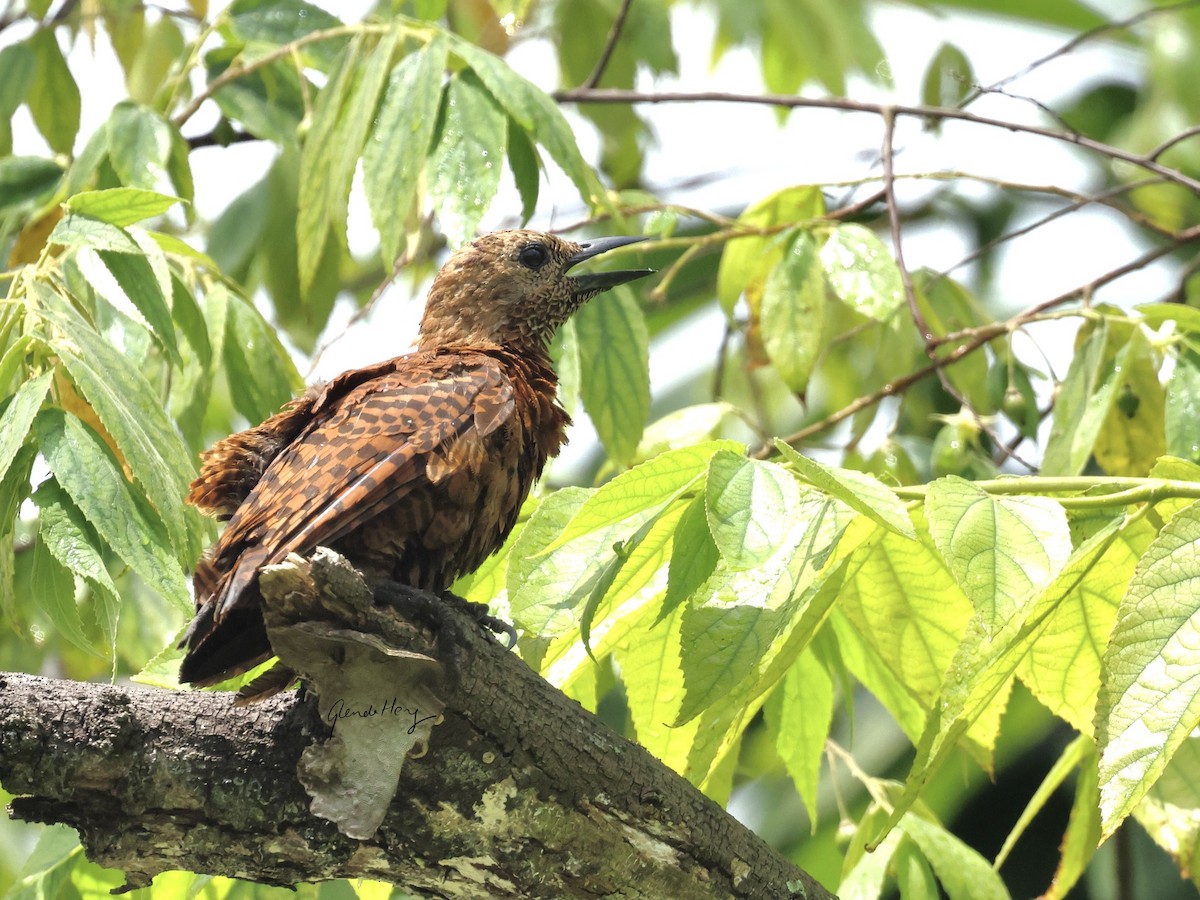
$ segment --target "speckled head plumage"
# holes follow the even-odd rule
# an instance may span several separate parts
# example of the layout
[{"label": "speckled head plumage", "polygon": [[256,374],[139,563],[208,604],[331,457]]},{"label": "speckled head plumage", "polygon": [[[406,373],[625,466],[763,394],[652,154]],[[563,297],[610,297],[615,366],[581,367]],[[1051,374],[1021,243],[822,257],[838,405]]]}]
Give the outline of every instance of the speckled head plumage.
[{"label": "speckled head plumage", "polygon": [[425,350],[458,345],[483,346],[492,345],[529,351],[545,349],[555,331],[584,303],[605,290],[651,273],[649,269],[624,270],[569,276],[572,267],[614,248],[636,242],[639,238],[601,238],[579,243],[538,231],[513,230],[487,233],[459,249],[442,268],[431,287],[421,325],[420,349]]}]

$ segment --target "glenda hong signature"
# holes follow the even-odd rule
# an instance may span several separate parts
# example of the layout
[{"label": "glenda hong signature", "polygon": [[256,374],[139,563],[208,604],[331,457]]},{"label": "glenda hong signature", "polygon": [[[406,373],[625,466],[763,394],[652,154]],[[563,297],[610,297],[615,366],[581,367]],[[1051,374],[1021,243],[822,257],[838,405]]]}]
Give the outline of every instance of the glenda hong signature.
[{"label": "glenda hong signature", "polygon": [[364,706],[356,705],[341,698],[334,701],[324,717],[327,722],[334,723],[341,719],[354,718],[370,718],[381,716],[403,717],[412,720],[407,733],[412,735],[420,723],[437,718],[436,714],[421,716],[419,709],[406,707],[400,704],[397,698],[393,697],[379,705],[369,702]]}]

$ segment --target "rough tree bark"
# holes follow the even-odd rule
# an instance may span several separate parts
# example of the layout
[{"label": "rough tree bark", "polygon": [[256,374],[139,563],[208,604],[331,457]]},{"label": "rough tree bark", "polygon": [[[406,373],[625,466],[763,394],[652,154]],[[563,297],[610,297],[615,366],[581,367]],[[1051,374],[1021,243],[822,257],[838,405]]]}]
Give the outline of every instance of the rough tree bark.
[{"label": "rough tree bark", "polygon": [[[144,886],[160,871],[182,869],[284,885],[335,878],[369,878],[391,882],[418,896],[440,897],[817,898],[833,896],[643,749],[613,733],[483,633],[463,611],[394,584],[376,594],[390,605],[373,607],[371,630],[393,648],[435,655],[446,669],[444,720],[434,728],[424,757],[407,760],[381,826],[368,840],[355,840],[310,811],[310,798],[297,777],[297,764],[307,745],[328,738],[330,697],[286,695],[248,708],[234,707],[231,694],[85,684],[14,674],[0,675],[0,783],[16,796],[11,814],[30,821],[66,823],[78,829],[89,859],[125,872],[128,887]],[[302,572],[314,596],[349,590],[334,561],[318,559]],[[431,600],[441,620],[435,636],[426,621]],[[386,686],[380,686],[380,710],[387,704]]]}]

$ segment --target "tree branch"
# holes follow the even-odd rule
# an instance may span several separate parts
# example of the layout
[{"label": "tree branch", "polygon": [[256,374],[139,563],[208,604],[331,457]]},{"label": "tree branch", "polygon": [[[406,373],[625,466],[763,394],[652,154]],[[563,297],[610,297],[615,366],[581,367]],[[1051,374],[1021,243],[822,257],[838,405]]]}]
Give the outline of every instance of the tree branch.
[{"label": "tree branch", "polygon": [[[6,789],[18,795],[10,809],[17,818],[75,826],[91,860],[125,870],[128,886],[139,887],[164,870],[185,869],[283,885],[336,878],[368,878],[389,881],[418,896],[830,898],[830,894],[646,751],[613,733],[486,636],[468,615],[443,599],[392,584],[376,592],[377,637],[398,648],[427,630],[430,609],[442,620],[435,641],[447,673],[445,720],[434,727],[425,756],[405,761],[397,793],[374,837],[355,841],[309,810],[309,798],[294,773],[306,745],[329,736],[333,698],[290,694],[245,708],[234,707],[229,694],[86,684],[15,674],[0,676],[0,775]],[[342,584],[319,554],[308,573],[316,594]],[[346,699],[344,706],[387,703],[390,684],[380,684],[376,696]]]},{"label": "tree branch", "polygon": [[559,103],[651,104],[711,102],[761,105],[788,108],[820,108],[873,114],[882,117],[888,114],[926,119],[948,119],[1042,137],[1079,146],[1108,158],[1122,161],[1154,173],[1166,180],[1183,186],[1200,195],[1200,181],[1144,155],[1133,153],[1074,132],[1063,131],[978,115],[958,108],[872,103],[841,97],[809,97],[773,94],[747,94],[716,91],[672,92],[646,92],[628,89],[577,88],[555,92],[552,96]]},{"label": "tree branch", "polygon": [[608,34],[605,45],[591,73],[581,86],[585,89],[596,88],[611,58],[622,31],[631,5],[633,0],[623,0],[622,4]]}]

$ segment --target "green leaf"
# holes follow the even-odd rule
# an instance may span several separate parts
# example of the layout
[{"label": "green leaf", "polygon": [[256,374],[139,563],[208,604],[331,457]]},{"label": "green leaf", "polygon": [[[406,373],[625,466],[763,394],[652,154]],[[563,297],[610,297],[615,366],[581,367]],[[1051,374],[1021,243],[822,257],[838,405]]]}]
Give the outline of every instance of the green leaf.
[{"label": "green leaf", "polygon": [[769,271],[765,281],[759,316],[764,347],[774,367],[786,385],[796,393],[803,395],[823,347],[822,331],[825,314],[825,285],[818,259],[815,241],[810,234],[801,231],[795,237],[779,264]]},{"label": "green leaf", "polygon": [[90,655],[99,655],[84,632],[75,597],[75,583],[71,573],[50,551],[44,540],[35,541],[31,575],[29,583],[31,597],[36,606],[48,615],[58,633],[74,645],[82,649]]},{"label": "green leaf", "polygon": [[1141,328],[1132,330],[1129,341],[1119,354],[1115,364],[1116,395],[1094,443],[1093,452],[1097,464],[1109,475],[1139,477],[1146,476],[1158,458],[1167,452],[1165,432],[1165,412],[1166,394],[1159,380],[1161,361]]},{"label": "green leaf", "polygon": [[[83,396],[87,399],[125,458],[131,472],[162,520],[180,559],[193,560],[199,553],[203,524],[198,514],[183,503],[186,486],[195,474],[188,449],[164,413],[162,400],[137,368],[67,304],[52,296],[41,298],[37,312],[61,333],[48,343]],[[103,535],[108,533],[100,522]]]},{"label": "green leaf", "polygon": [[25,43],[36,55],[36,67],[33,79],[28,88],[26,99],[32,117],[39,131],[56,153],[70,154],[80,125],[81,102],[79,89],[70,71],[57,41],[56,29],[38,29]]},{"label": "green leaf", "polygon": [[[98,619],[111,655],[115,653],[115,627],[120,604],[119,595],[97,546],[97,538],[81,512],[57,483],[52,479],[42,483],[32,497],[39,511],[39,540],[56,560],[69,572],[87,581],[95,593],[99,612]],[[69,606],[66,594],[60,610],[50,612],[55,623],[72,642],[93,654],[98,651],[83,633],[73,590],[69,593]]]},{"label": "green leaf", "polygon": [[701,720],[696,718],[685,724],[676,726],[671,724],[678,718],[684,695],[683,673],[680,664],[681,652],[681,611],[677,611],[652,625],[645,623],[614,652],[619,664],[632,722],[638,742],[667,766],[680,773],[685,771]]},{"label": "green leaf", "polygon": [[861,314],[878,321],[885,322],[906,303],[900,271],[892,254],[875,233],[861,225],[851,223],[838,225],[819,252],[826,279],[836,296],[843,302]]},{"label": "green leaf", "polygon": [[1196,462],[1200,462],[1200,437],[1197,433],[1196,424],[1200,419],[1200,360],[1193,356],[1181,354],[1175,358],[1175,369],[1170,379],[1165,401],[1164,424],[1167,453]]},{"label": "green leaf", "polygon": [[1066,896],[1083,876],[1100,843],[1098,764],[1094,742],[1081,738],[1084,752],[1074,784],[1074,794],[1066,832],[1060,846],[1060,860],[1051,886],[1042,896],[1047,900],[1057,900]]},{"label": "green leaf", "polygon": [[33,50],[25,44],[12,44],[0,50],[0,119],[5,120],[9,119],[25,99],[36,74],[37,59]]},{"label": "green leaf", "polygon": [[706,485],[706,507],[709,529],[724,562],[734,571],[749,569],[762,565],[784,545],[795,520],[795,508],[801,500],[800,489],[794,478],[775,464],[747,458],[727,450],[719,450],[710,460]]},{"label": "green leaf", "polygon": [[[227,303],[228,319],[223,350],[230,390],[235,408],[253,423],[261,422],[276,412],[302,388],[302,380],[289,355],[274,332],[252,305],[240,298],[233,298]],[[228,295],[223,287],[215,286],[209,291]]]},{"label": "green leaf", "polygon": [[806,805],[810,819],[815,823],[818,818],[817,790],[819,770],[833,716],[834,685],[825,667],[820,664],[811,648],[807,648],[796,659],[764,707],[764,719],[775,746]]},{"label": "green leaf", "polygon": [[589,208],[598,208],[604,201],[604,190],[596,176],[579,151],[572,128],[559,107],[545,92],[518,74],[503,60],[455,35],[449,35],[453,52],[467,64],[508,115],[549,153],[554,161],[572,181]]},{"label": "green leaf", "polygon": [[138,188],[125,187],[79,193],[68,199],[63,205],[69,212],[122,227],[163,214],[173,205],[182,201],[177,197]]},{"label": "green leaf", "polygon": [[89,522],[114,550],[153,590],[188,614],[193,611],[186,580],[182,570],[169,550],[170,542],[160,520],[135,497],[119,466],[100,437],[81,421],[58,410],[42,410],[35,424],[39,445],[48,465],[60,484]]},{"label": "green leaf", "polygon": [[1101,754],[1099,769],[1103,837],[1110,836],[1162,773],[1171,758],[1200,721],[1200,662],[1193,651],[1200,639],[1200,558],[1195,551],[1200,539],[1200,502],[1195,502],[1171,518],[1143,555],[1117,613],[1117,620],[1104,657],[1096,720],[1097,743]]},{"label": "green leaf", "polygon": [[314,278],[330,230],[344,222],[348,193],[339,182],[334,159],[340,145],[339,126],[350,98],[363,49],[363,37],[357,34],[340,57],[336,67],[317,97],[312,114],[312,124],[305,139],[300,158],[298,211],[296,227],[300,294],[306,293]]},{"label": "green leaf", "polygon": [[570,323],[579,351],[581,371],[587,373],[581,384],[581,400],[609,456],[621,466],[632,462],[643,434],[650,407],[649,364],[649,339],[644,314],[629,289],[619,288],[591,301],[574,315]]},{"label": "green leaf", "polygon": [[[942,684],[943,676],[954,656],[964,629],[973,613],[971,605],[938,556],[927,535],[915,542],[888,531],[879,541],[856,552],[848,562],[839,607],[858,633],[873,649],[888,672],[888,680],[919,701],[924,709],[932,708]],[[903,725],[902,711],[889,707]]]},{"label": "green leaf", "polygon": [[899,827],[913,839],[930,863],[950,900],[1009,900],[1010,896],[999,875],[979,853],[941,826],[910,813],[904,816]]},{"label": "green leaf", "polygon": [[655,512],[674,500],[694,485],[704,473],[713,455],[719,452],[727,452],[741,447],[733,441],[714,441],[664,453],[617,476],[589,494],[576,512],[555,531],[539,552],[545,554],[559,549],[579,537],[603,530],[649,512]]},{"label": "green leaf", "polygon": [[973,88],[974,74],[969,60],[960,48],[953,43],[942,42],[931,59],[922,83],[922,104],[928,106],[950,108],[956,107],[966,98]]},{"label": "green leaf", "polygon": [[[344,24],[338,18],[325,9],[304,0],[243,0],[230,5],[228,12],[234,33],[247,40],[272,47],[283,46],[315,31],[331,29]],[[303,54],[325,68],[331,64],[344,43],[344,38],[313,42],[303,49]]]},{"label": "green leaf", "polygon": [[[45,398],[53,373],[48,371],[36,377],[26,381],[20,386],[0,415],[0,479],[4,478],[29,433],[35,417]],[[0,522],[0,532],[7,528],[8,522]]]},{"label": "green leaf", "polygon": [[962,478],[950,476],[931,482],[926,496],[925,509],[931,534],[950,571],[979,614],[985,631],[995,633],[1033,594],[1052,581],[1070,555],[1072,547],[1066,518],[1061,506],[1051,499],[1038,497],[992,497]]},{"label": "green leaf", "polygon": [[439,222],[451,246],[457,247],[474,237],[479,223],[494,198],[499,187],[506,144],[507,116],[470,72],[456,75],[447,85],[440,133],[428,161],[430,192],[438,205]]},{"label": "green leaf", "polygon": [[102,250],[94,252],[85,247],[76,258],[81,272],[95,291],[115,308],[146,327],[158,342],[178,364],[180,359],[170,307],[146,256]]},{"label": "green leaf", "polygon": [[1118,606],[1132,577],[1138,560],[1154,537],[1154,529],[1142,519],[1124,527],[1099,559],[1077,578],[1073,586],[1051,610],[1018,670],[1018,675],[1040,702],[1083,734],[1092,735],[1096,701],[1101,682],[1101,658],[1115,622]]},{"label": "green leaf", "polygon": [[[752,717],[748,703],[761,697],[780,678],[814,632],[827,610],[819,608],[810,620],[807,609],[848,556],[862,541],[879,532],[873,524],[845,536],[856,515],[839,503],[809,491],[787,506],[786,532],[773,538],[777,551],[755,568],[733,571],[724,560],[689,605],[683,608],[683,644],[689,649],[683,660],[687,695],[676,722],[685,722],[702,712],[717,719]],[[794,478],[782,472],[785,481],[800,494]],[[829,592],[825,603],[831,603],[837,592]],[[715,736],[720,740],[725,731],[722,727]]]},{"label": "green leaf", "polygon": [[801,454],[781,439],[776,439],[775,445],[788,463],[804,479],[822,491],[838,499],[893,532],[909,539],[916,539],[916,532],[904,504],[896,495],[876,478],[858,471],[823,465]]},{"label": "green leaf", "polygon": [[167,166],[172,150],[172,127],[159,113],[149,108],[128,102],[122,102],[115,107],[107,123],[109,152],[109,161],[121,182],[128,187],[150,190],[169,180]]},{"label": "green leaf", "polygon": [[510,120],[508,128],[508,160],[522,203],[521,221],[523,225],[531,219],[536,209],[538,199],[542,166],[536,150],[525,131]]},{"label": "green leaf", "polygon": [[659,620],[666,618],[682,603],[694,595],[714,572],[721,557],[708,526],[706,499],[702,493],[690,501],[677,526],[670,560],[667,589],[659,616]]},{"label": "green leaf", "polygon": [[[741,294],[761,296],[767,273],[783,258],[784,249],[772,235],[754,235],[731,239],[725,246],[718,269],[717,288],[721,304],[727,314],[731,314]],[[799,185],[780,190],[748,208],[738,219],[738,224],[754,230],[763,229],[784,229],[780,226],[805,223],[823,215],[825,210],[824,200],[819,188],[811,185]]]},{"label": "green leaf", "polygon": [[141,252],[140,247],[124,229],[87,215],[77,214],[69,211],[57,224],[46,241],[50,244],[61,244],[69,246],[84,246],[126,253],[136,254]]},{"label": "green leaf", "polygon": [[1056,396],[1051,427],[1042,463],[1042,473],[1046,475],[1076,475],[1082,472],[1093,451],[1097,438],[1116,397],[1119,382],[1112,359],[1105,360],[1109,329],[1104,319],[1098,326],[1081,328],[1080,338],[1066,376]]},{"label": "green leaf", "polygon": [[577,608],[587,596],[603,565],[601,558],[611,547],[611,526],[580,535],[571,544],[571,553],[544,553],[544,549],[553,542],[588,499],[590,493],[582,488],[568,487],[554,492],[545,498],[527,523],[511,552],[507,580],[509,596],[514,623],[532,633],[549,637],[573,631],[577,623]]},{"label": "green leaf", "polygon": [[27,204],[42,202],[56,189],[63,176],[63,169],[53,160],[28,156],[7,156],[0,159],[0,213],[5,213]]},{"label": "green leaf", "polygon": [[436,38],[403,59],[391,70],[386,90],[372,134],[363,154],[364,186],[373,221],[380,235],[381,252],[386,266],[390,266],[399,254],[404,232],[404,223],[413,204],[419,179],[433,137],[442,90],[447,57],[447,46],[444,40]]}]

